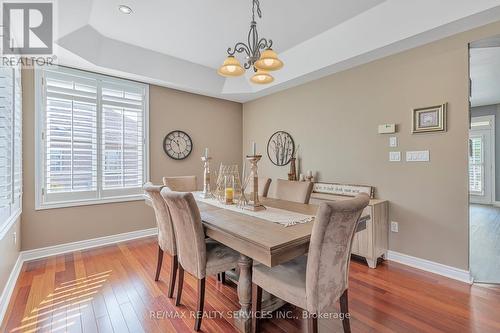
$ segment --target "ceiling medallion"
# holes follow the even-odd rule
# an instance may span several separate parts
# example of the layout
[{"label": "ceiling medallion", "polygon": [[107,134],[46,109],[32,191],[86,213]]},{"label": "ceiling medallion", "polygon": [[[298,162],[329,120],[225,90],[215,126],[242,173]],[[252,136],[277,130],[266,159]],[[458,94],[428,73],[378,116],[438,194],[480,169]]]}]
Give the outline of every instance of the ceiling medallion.
[{"label": "ceiling medallion", "polygon": [[[259,38],[257,30],[257,24],[255,20],[255,12],[257,11],[258,17],[262,19],[262,13],[260,7],[259,0],[252,0],[252,20],[250,26],[250,30],[248,34],[248,44],[241,42],[236,43],[234,47],[227,50],[228,56],[218,71],[219,74],[226,77],[234,77],[243,75],[246,69],[253,68],[255,73],[250,79],[253,83],[260,84],[265,84],[273,82],[274,78],[268,72],[283,68],[283,62],[279,59],[277,53],[271,49],[273,43],[271,39]],[[244,53],[246,56],[246,61],[243,66],[235,56],[236,53]]]}]

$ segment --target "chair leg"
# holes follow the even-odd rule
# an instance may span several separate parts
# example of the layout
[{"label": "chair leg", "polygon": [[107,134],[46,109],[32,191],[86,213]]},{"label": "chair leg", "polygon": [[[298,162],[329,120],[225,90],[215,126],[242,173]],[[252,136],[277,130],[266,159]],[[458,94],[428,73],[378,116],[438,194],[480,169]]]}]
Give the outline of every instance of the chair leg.
[{"label": "chair leg", "polygon": [[205,278],[203,278],[198,280],[198,293],[197,310],[195,323],[194,328],[195,332],[200,330],[203,314],[204,303],[205,289]]},{"label": "chair leg", "polygon": [[340,308],[342,316],[342,321],[344,332],[345,333],[349,333],[351,332],[350,323],[349,317],[347,317],[349,312],[348,307],[348,290],[346,289],[340,298]]},{"label": "chair leg", "polygon": [[260,332],[260,324],[258,316],[260,316],[261,307],[262,295],[262,288],[256,284],[254,282],[252,285],[252,333],[256,333]]},{"label": "chair leg", "polygon": [[182,265],[179,264],[178,267],[179,274],[178,279],[177,292],[175,304],[177,306],[181,305],[180,304],[181,298],[183,285],[184,275],[184,270],[182,266]]},{"label": "chair leg", "polygon": [[318,331],[318,319],[317,317],[313,317],[310,313],[309,316],[307,319],[307,326],[308,324],[307,332],[310,333],[317,333]]},{"label": "chair leg", "polygon": [[155,277],[155,281],[158,281],[159,279],[160,274],[162,265],[163,257],[163,250],[158,245],[158,250],[157,267]]},{"label": "chair leg", "polygon": [[220,281],[223,285],[224,284],[226,283],[225,276],[225,272],[221,272],[220,275],[221,276]]},{"label": "chair leg", "polygon": [[168,293],[168,297],[171,298],[173,297],[174,288],[175,286],[176,276],[178,268],[178,259],[177,255],[172,255],[171,260],[170,278],[169,285]]}]

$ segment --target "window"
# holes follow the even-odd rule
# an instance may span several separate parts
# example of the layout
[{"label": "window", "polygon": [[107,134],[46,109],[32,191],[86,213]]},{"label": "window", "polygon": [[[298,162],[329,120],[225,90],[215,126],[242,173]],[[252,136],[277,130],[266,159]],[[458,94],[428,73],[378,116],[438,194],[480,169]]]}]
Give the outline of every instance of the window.
[{"label": "window", "polygon": [[471,136],[470,139],[469,175],[469,182],[470,190],[471,194],[475,194],[482,195],[484,192],[484,161],[483,136]]},{"label": "window", "polygon": [[0,67],[0,236],[4,232],[8,230],[12,223],[16,221],[21,211],[22,181],[22,114],[21,91],[21,79],[19,69],[10,67]]},{"label": "window", "polygon": [[38,145],[38,160],[40,165],[38,179],[38,209],[141,199],[142,193],[142,186],[148,177],[147,160],[147,152],[148,86],[144,84],[62,67],[46,69],[37,68],[37,79],[40,109],[38,113],[37,126],[41,140]]}]

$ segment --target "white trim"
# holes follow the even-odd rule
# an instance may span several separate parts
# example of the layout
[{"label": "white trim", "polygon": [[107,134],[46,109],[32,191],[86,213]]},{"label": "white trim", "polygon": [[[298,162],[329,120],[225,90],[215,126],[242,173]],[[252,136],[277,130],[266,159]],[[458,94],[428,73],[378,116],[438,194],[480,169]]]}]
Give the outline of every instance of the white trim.
[{"label": "white trim", "polygon": [[396,262],[415,268],[440,275],[463,282],[470,284],[472,284],[473,280],[471,275],[469,271],[464,270],[442,264],[424,259],[419,258],[411,256],[401,253],[388,250],[386,258],[388,260]]},{"label": "white trim", "polygon": [[2,223],[0,226],[0,240],[2,240],[10,229],[16,222],[20,216],[22,212],[22,202],[21,205],[16,211],[16,212],[9,217],[6,222]]},{"label": "white trim", "polygon": [[11,299],[12,294],[14,290],[16,283],[21,272],[21,269],[23,264],[23,260],[21,254],[19,254],[15,264],[11,271],[11,272],[7,281],[0,297],[0,327],[3,322],[4,317]]},{"label": "white trim", "polygon": [[127,196],[114,197],[99,199],[95,199],[72,201],[55,202],[49,203],[45,203],[41,205],[37,205],[35,208],[36,211],[42,210],[62,208],[75,207],[79,206],[96,205],[102,204],[117,203],[135,201],[139,201],[144,200],[144,195],[140,194],[135,195]]},{"label": "white trim", "polygon": [[66,253],[87,249],[108,245],[130,240],[152,236],[158,234],[158,230],[155,226],[155,228],[146,229],[124,233],[91,239],[69,243],[30,250],[21,252],[23,262]]}]

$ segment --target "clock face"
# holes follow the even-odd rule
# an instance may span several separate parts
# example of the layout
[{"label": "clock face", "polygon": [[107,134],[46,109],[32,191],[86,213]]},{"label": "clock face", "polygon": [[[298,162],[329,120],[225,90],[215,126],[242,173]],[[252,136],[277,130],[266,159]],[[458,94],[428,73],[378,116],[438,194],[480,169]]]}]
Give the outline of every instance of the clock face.
[{"label": "clock face", "polygon": [[165,138],[163,142],[163,148],[166,154],[170,157],[176,160],[181,160],[187,158],[190,154],[192,150],[193,146],[192,141],[189,135],[184,132],[179,130],[176,130],[169,133]]}]

